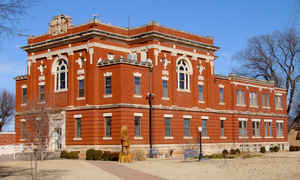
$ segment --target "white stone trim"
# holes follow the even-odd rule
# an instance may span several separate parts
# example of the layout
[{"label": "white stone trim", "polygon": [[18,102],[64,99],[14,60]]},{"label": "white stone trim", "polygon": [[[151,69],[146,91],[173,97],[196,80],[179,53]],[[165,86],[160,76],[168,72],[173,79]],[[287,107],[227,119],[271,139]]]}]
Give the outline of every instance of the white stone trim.
[{"label": "white stone trim", "polygon": [[240,136],[237,138],[242,139],[248,139],[248,136]]},{"label": "white stone trim", "polygon": [[226,120],[226,117],[220,117],[220,120]]},{"label": "white stone trim", "polygon": [[276,120],[276,123],[284,123],[284,120]]},{"label": "white stone trim", "polygon": [[251,121],[260,122],[262,120],[258,119],[251,119]]},{"label": "white stone trim", "polygon": [[41,81],[45,80],[45,76],[39,76],[38,80],[39,78],[39,81]]},{"label": "white stone trim", "polygon": [[103,117],[112,117],[112,113],[103,113]]},{"label": "white stone trim", "polygon": [[171,99],[168,97],[162,97],[162,100],[167,100],[167,101]]},{"label": "white stone trim", "polygon": [[72,139],[74,140],[72,141],[81,141],[83,139],[80,137],[76,137]]},{"label": "white stone trim", "polygon": [[112,96],[112,94],[106,94],[102,96],[105,98],[111,98]]},{"label": "white stone trim", "polygon": [[164,117],[171,118],[173,118],[173,114],[164,114]]},{"label": "white stone trim", "polygon": [[224,88],[224,85],[223,84],[219,84],[218,87],[220,88]]},{"label": "white stone trim", "polygon": [[192,115],[183,115],[182,117],[184,118],[191,119],[192,119]]},{"label": "white stone trim", "polygon": [[134,140],[143,140],[143,137],[141,136],[136,136],[135,135]]},{"label": "white stone trim", "polygon": [[172,136],[164,136],[164,139],[167,140],[173,140],[175,138]]},{"label": "white stone trim", "polygon": [[81,75],[82,76],[78,76],[77,79],[78,80],[84,80],[85,78],[85,76]]},{"label": "white stone trim", "polygon": [[102,137],[102,140],[112,140],[112,137],[109,137],[106,136]]},{"label": "white stone trim", "polygon": [[26,119],[20,119],[21,122],[26,122]]},{"label": "white stone trim", "polygon": [[202,139],[207,140],[211,138],[208,136],[202,136]]},{"label": "white stone trim", "polygon": [[277,92],[276,91],[275,96],[282,96],[284,94]]},{"label": "white stone trim", "polygon": [[84,72],[84,69],[81,69],[77,70],[77,72],[78,75],[84,74],[85,70]]},{"label": "white stone trim", "polygon": [[202,81],[198,81],[198,85],[204,85],[204,82]]},{"label": "white stone trim", "polygon": [[134,113],[134,117],[135,116],[143,117],[143,113]]},{"label": "white stone trim", "polygon": [[248,121],[248,119],[246,118],[238,118],[238,121]]},{"label": "white stone trim", "polygon": [[264,119],[264,122],[272,122],[272,119]]},{"label": "white stone trim", "polygon": [[167,80],[168,82],[169,79],[170,78],[166,76],[162,76],[162,80]]},{"label": "white stone trim", "polygon": [[134,94],[133,97],[138,98],[142,98],[142,95],[136,94]]},{"label": "white stone trim", "polygon": [[198,101],[198,103],[203,104],[205,104],[205,101]]},{"label": "white stone trim", "polygon": [[2,135],[7,134],[16,134],[16,132],[0,132],[0,134],[4,134]]},{"label": "white stone trim", "polygon": [[142,73],[138,72],[135,72],[132,74],[136,77],[142,77]]},{"label": "white stone trim", "polygon": [[77,97],[76,100],[85,100],[87,98],[83,97]]},{"label": "white stone trim", "polygon": [[45,85],[45,82],[39,82],[38,84],[39,86],[44,85]]},{"label": "white stone trim", "polygon": [[207,116],[201,116],[201,119],[205,119],[208,120],[210,118]]},{"label": "white stone trim", "polygon": [[112,76],[112,72],[105,72],[104,75],[104,77],[107,77]]},{"label": "white stone trim", "polygon": [[191,136],[184,136],[183,139],[193,139],[193,137]]},{"label": "white stone trim", "polygon": [[75,118],[82,118],[82,115],[80,114],[76,114],[72,116]]},{"label": "white stone trim", "polygon": [[20,86],[23,88],[27,88],[27,85],[23,84],[25,85]]},{"label": "white stone trim", "polygon": [[220,139],[227,139],[227,137],[225,136],[220,136]]},{"label": "white stone trim", "polygon": [[264,138],[268,139],[273,138],[275,137],[271,136],[265,136]]},{"label": "white stone trim", "polygon": [[263,137],[259,136],[253,136],[250,138],[255,139],[259,139]]},{"label": "white stone trim", "polygon": [[230,83],[236,85],[234,86],[239,85],[249,87],[259,88],[258,89],[260,88],[263,89],[267,89],[274,90],[274,88],[263,86],[256,85],[244,83],[238,82],[232,82]]}]

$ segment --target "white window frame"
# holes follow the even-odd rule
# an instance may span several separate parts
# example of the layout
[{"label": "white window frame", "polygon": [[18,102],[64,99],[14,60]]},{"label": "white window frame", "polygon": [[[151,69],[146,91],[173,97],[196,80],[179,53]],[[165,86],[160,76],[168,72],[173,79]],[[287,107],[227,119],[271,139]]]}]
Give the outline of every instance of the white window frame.
[{"label": "white window frame", "polygon": [[[73,139],[75,141],[81,141],[82,139],[82,115],[80,114],[75,114],[76,115],[73,115],[74,120],[75,118],[75,135]],[[80,119],[80,136],[81,137],[77,136],[78,131],[77,130],[78,126],[77,128],[77,119]]]},{"label": "white window frame", "polygon": [[[103,113],[104,121],[104,135],[102,139],[105,140],[112,140],[112,117],[112,113]],[[111,133],[111,136],[106,136],[106,131],[107,127],[106,120],[107,117],[110,117],[111,124],[110,131],[111,129],[110,135]]]},{"label": "white window frame", "polygon": [[[264,132],[264,137],[267,138],[272,138],[273,136],[272,121],[272,119],[264,119],[264,129],[265,127]],[[267,124],[267,136],[266,133],[266,122]],[[271,126],[269,126],[269,123],[271,123]],[[270,132],[271,129],[271,134]]]},{"label": "white window frame", "polygon": [[[283,133],[284,129],[284,121],[282,120],[276,120],[276,137],[279,138],[284,138],[284,133],[283,135],[284,131]],[[282,124],[282,129],[278,129],[277,126],[277,124]]]},{"label": "white window frame", "polygon": [[[54,75],[54,92],[63,92],[68,90],[68,59],[64,56],[59,56],[54,62],[52,68],[52,72]],[[59,74],[64,72],[65,74],[65,88],[61,88],[60,85],[61,87],[60,82],[61,84],[60,78],[61,74]],[[63,66],[63,64],[61,65],[59,65],[60,60],[61,61],[65,63],[66,69],[64,70],[58,70],[56,69],[60,66]]]},{"label": "white window frame", "polygon": [[[181,57],[177,59],[176,64],[177,70],[176,68],[177,76],[177,91],[190,92],[190,77],[192,74],[192,65],[188,58],[184,57]],[[180,80],[180,74],[183,74],[183,80]],[[183,88],[180,87],[180,82],[183,81]],[[185,64],[185,65],[183,64],[184,62]],[[184,69],[181,69],[182,68]]]},{"label": "white window frame", "polygon": [[236,89],[235,93],[236,91],[236,106],[241,106],[245,107],[246,106],[245,99],[245,90],[241,89]]},{"label": "white window frame", "polygon": [[[134,113],[134,139],[137,140],[143,140],[142,131],[142,121],[143,113]],[[139,129],[140,128],[139,132],[140,130],[140,136],[136,136],[135,130],[136,126],[135,128],[135,123],[136,117],[137,117],[141,118],[139,119],[140,123],[139,121],[140,125]]]},{"label": "white window frame", "polygon": [[[252,126],[251,124],[252,128],[252,138],[260,138],[261,136],[261,120],[259,119],[252,119]],[[259,123],[259,127],[257,127],[257,121]],[[253,123],[254,121],[254,126],[255,126],[253,130]]]},{"label": "white window frame", "polygon": [[[102,97],[107,98],[111,98],[112,96],[112,72],[108,72],[104,73],[104,96]],[[110,89],[111,93],[109,94],[106,93],[106,85],[107,87],[106,81],[109,76],[111,80]]]},{"label": "white window frame", "polygon": [[[142,98],[142,89],[140,88],[142,88],[141,84],[142,78],[142,73],[138,72],[135,72],[133,73],[134,77],[134,81],[133,79],[134,87],[134,97],[137,98]],[[135,88],[135,79],[136,77],[139,78],[139,83],[140,81],[139,86],[139,92],[140,90],[139,94],[136,94],[135,91],[136,91]]]},{"label": "white window frame", "polygon": [[[240,132],[240,127],[238,124],[239,132],[239,138],[248,138],[248,119],[246,118],[238,118],[238,121],[239,123],[242,122],[241,125],[242,123],[242,130],[241,128],[242,135]],[[244,127],[245,124],[243,123],[246,122],[246,127]],[[246,131],[246,135],[245,133]]]},{"label": "white window frame", "polygon": [[[227,118],[225,117],[221,117],[219,118],[220,120],[220,139],[227,139],[227,137],[225,135],[225,122]],[[221,132],[222,131],[221,124],[221,123],[223,120],[223,127],[224,125],[223,130],[223,136]]]},{"label": "white window frame", "polygon": [[277,95],[276,93],[274,98],[275,102],[275,109],[279,110],[283,110],[283,101],[282,94],[277,93]]},{"label": "white window frame", "polygon": [[[162,76],[162,100],[169,100],[169,81],[168,83],[169,77],[163,76]],[[167,82],[167,86],[166,93],[167,91],[167,96],[164,96],[164,82]]]},{"label": "white window frame", "polygon": [[[224,89],[225,91],[224,86],[223,84],[219,84],[218,88],[219,86],[219,104],[221,105],[225,105],[225,96],[224,93],[225,93]],[[221,95],[220,91],[222,88],[223,95],[222,93],[222,97],[221,99]]]},{"label": "white window frame", "polygon": [[[202,82],[198,82],[198,103],[205,103],[204,88],[204,83]],[[201,85],[202,87],[202,91],[201,94],[202,92],[201,96],[202,94],[202,98],[201,100],[200,95],[199,88]]]},{"label": "white window frame", "polygon": [[251,107],[258,108],[258,107],[257,92],[253,91],[250,91],[249,94],[249,106]]},{"label": "white window frame", "polygon": [[[210,139],[210,137],[208,135],[208,125],[207,127],[209,117],[207,116],[201,116],[201,122],[202,126],[201,124],[202,128],[202,135],[203,137],[201,138],[206,139]],[[203,135],[203,131],[204,127],[203,129],[203,124],[202,124],[204,119],[205,121],[206,119],[206,135]]]},{"label": "white window frame", "polygon": [[[22,87],[22,102],[21,106],[23,106],[27,104],[28,94],[28,90],[27,85],[22,85],[21,89]],[[26,89],[26,98],[25,98],[24,97],[24,93],[23,95],[24,89]],[[24,98],[25,100],[25,101],[24,103]]]}]

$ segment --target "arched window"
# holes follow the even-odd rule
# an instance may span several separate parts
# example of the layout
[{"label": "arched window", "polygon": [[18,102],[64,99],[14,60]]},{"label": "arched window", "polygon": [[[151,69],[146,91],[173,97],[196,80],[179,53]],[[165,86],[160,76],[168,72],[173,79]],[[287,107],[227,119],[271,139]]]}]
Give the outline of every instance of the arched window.
[{"label": "arched window", "polygon": [[190,80],[191,68],[186,60],[182,59],[180,59],[177,63],[177,75],[178,85],[178,89],[181,90],[188,91],[190,88]]},{"label": "arched window", "polygon": [[61,59],[56,62],[55,77],[55,87],[56,91],[60,91],[67,90],[67,74],[68,70],[67,65],[67,61],[63,59]]}]

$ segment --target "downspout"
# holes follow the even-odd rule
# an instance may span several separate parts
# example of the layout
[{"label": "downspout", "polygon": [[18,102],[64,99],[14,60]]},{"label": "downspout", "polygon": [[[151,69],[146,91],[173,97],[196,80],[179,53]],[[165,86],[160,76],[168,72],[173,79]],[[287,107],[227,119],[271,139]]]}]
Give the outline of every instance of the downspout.
[{"label": "downspout", "polygon": [[152,158],[153,158],[152,145],[152,101],[153,97],[152,90],[152,67],[150,67],[149,70],[149,99],[148,97],[149,105],[149,146],[150,144],[149,157]]}]

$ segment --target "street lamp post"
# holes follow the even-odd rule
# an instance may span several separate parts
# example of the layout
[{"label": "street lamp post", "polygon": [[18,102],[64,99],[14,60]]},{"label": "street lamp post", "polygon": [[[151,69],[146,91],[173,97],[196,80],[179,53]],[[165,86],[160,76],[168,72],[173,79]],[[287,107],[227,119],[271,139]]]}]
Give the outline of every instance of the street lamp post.
[{"label": "street lamp post", "polygon": [[200,144],[199,142],[200,148],[199,157],[199,161],[201,161],[202,157],[202,128],[200,125],[198,128],[200,139]]}]

